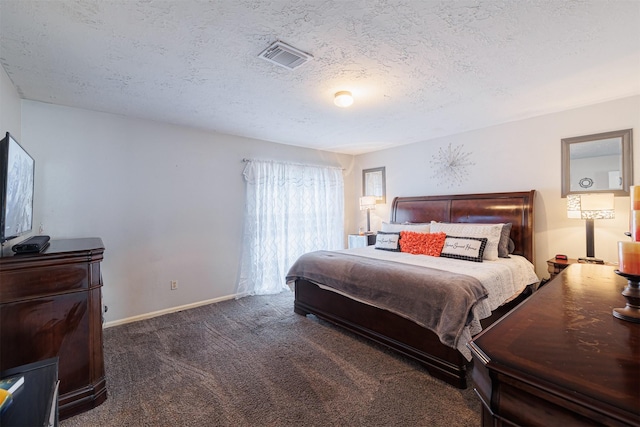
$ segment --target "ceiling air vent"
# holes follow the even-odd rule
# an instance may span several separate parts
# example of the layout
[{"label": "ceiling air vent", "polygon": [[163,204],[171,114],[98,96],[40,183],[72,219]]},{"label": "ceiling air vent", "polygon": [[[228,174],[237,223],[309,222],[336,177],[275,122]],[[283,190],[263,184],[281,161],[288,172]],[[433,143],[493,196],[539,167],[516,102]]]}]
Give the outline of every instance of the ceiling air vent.
[{"label": "ceiling air vent", "polygon": [[275,64],[291,70],[295,69],[314,58],[312,56],[280,41],[276,41],[258,55],[259,57]]}]

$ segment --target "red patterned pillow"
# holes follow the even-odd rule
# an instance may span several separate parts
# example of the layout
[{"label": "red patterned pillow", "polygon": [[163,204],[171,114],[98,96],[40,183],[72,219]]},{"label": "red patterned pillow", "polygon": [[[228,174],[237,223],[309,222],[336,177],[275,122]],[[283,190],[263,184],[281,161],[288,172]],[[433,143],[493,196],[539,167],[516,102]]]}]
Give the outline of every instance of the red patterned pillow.
[{"label": "red patterned pillow", "polygon": [[446,233],[442,232],[432,233],[421,233],[409,231],[401,231],[400,245],[401,251],[413,254],[421,254],[439,257],[446,238]]}]

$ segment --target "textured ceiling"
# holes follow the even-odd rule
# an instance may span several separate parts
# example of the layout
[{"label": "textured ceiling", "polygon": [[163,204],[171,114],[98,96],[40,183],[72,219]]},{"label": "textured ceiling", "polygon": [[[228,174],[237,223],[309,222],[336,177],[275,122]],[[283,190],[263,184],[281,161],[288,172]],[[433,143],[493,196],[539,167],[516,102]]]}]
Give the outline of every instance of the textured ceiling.
[{"label": "textured ceiling", "polygon": [[[286,1],[234,0],[202,1],[66,0],[62,1],[0,0],[0,61],[22,98],[167,122],[282,143],[355,154],[434,138],[640,93],[640,0],[530,1],[502,0],[475,1],[381,0],[292,0]],[[313,60],[292,72],[256,57],[274,40],[281,40],[313,55]],[[333,93],[350,89],[356,98],[353,106],[344,110],[333,105]]]}]

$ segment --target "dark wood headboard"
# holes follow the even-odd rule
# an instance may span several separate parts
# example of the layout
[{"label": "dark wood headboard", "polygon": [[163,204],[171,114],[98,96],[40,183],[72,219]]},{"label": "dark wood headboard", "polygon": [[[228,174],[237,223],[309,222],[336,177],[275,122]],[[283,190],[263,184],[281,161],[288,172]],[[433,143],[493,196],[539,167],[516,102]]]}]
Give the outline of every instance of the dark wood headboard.
[{"label": "dark wood headboard", "polygon": [[400,223],[404,222],[423,223],[432,221],[467,223],[512,223],[511,237],[515,244],[514,254],[522,255],[534,264],[534,198],[535,190],[524,192],[488,193],[483,194],[451,195],[413,197],[396,197],[393,201],[390,221]]}]

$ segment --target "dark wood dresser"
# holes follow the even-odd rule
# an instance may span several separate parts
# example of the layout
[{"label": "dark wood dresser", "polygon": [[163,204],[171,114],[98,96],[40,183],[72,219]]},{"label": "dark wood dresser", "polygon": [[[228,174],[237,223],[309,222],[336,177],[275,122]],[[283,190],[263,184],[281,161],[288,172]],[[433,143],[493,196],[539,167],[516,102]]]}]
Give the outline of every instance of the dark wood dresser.
[{"label": "dark wood dresser", "polygon": [[83,239],[53,240],[45,251],[35,254],[10,255],[0,258],[0,371],[54,357],[59,357],[59,411],[61,420],[94,407],[105,401],[107,396],[103,356],[102,327],[101,279],[100,264],[103,258],[104,246],[100,238],[85,238]]},{"label": "dark wood dresser", "polygon": [[473,355],[472,378],[477,392],[483,403],[483,426],[521,425],[526,426],[591,426],[596,425],[619,426],[640,426],[640,324],[620,320],[612,316],[612,308],[624,307],[626,302],[621,293],[628,281],[614,273],[615,267],[595,264],[573,264],[566,268],[545,286],[499,321],[473,339],[469,345]]}]

